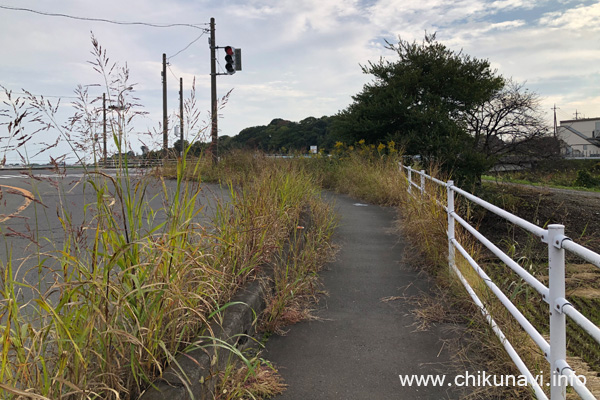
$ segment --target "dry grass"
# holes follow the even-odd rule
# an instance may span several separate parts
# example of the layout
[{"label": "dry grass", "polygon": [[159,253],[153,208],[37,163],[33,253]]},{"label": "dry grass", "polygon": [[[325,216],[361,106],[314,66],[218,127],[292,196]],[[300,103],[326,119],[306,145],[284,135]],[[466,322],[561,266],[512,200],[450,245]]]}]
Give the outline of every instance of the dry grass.
[{"label": "dry grass", "polygon": [[[276,330],[307,316],[306,305],[317,291],[316,273],[327,257],[333,225],[331,212],[318,197],[318,191],[309,177],[301,171],[262,159],[247,169],[252,177],[239,186],[230,188],[231,202],[219,205],[214,225],[209,229],[189,223],[181,225],[176,221],[189,221],[194,208],[195,191],[175,200],[182,207],[173,207],[173,228],[146,236],[139,234],[134,223],[128,224],[131,242],[121,243],[122,237],[105,225],[91,226],[101,243],[81,244],[53,254],[41,255],[74,272],[66,279],[60,270],[45,267],[58,283],[48,291],[58,294],[58,303],[50,301],[47,293],[40,293],[36,301],[18,308],[16,301],[17,283],[10,279],[14,274],[11,263],[3,267],[1,312],[7,323],[3,332],[2,363],[3,388],[10,394],[29,389],[32,396],[59,397],[69,393],[72,398],[136,398],[138,393],[161,372],[166,362],[186,347],[203,347],[203,342],[194,340],[203,325],[224,305],[239,286],[250,279],[267,263],[275,266],[275,291],[263,319],[269,329]],[[265,378],[273,379],[273,371],[260,370],[258,375],[247,374],[246,380],[256,386]],[[38,327],[30,326],[25,308],[32,310],[42,324]],[[282,264],[280,254],[291,235],[288,262]],[[310,226],[299,229],[305,222],[301,217],[310,219]],[[119,229],[118,221],[108,220],[115,228]],[[95,208],[101,210],[105,203],[98,203]],[[97,196],[102,202],[108,196]],[[91,218],[97,224],[102,218]],[[97,248],[110,249],[100,253]]]},{"label": "dry grass", "polygon": [[223,372],[221,375],[221,384],[216,388],[214,399],[219,400],[248,399],[261,399],[270,398],[284,392],[287,386],[283,381],[277,370],[265,361],[261,360],[259,366],[255,367],[255,371],[251,373],[246,366],[240,368],[232,371]]},{"label": "dry grass", "polygon": [[[123,235],[122,221],[105,213],[91,218],[92,224],[86,227],[96,239],[88,243],[68,235],[79,230],[66,227],[67,245],[55,252],[39,255],[44,259],[47,276],[57,283],[28,304],[19,305],[17,301],[18,286],[24,283],[11,280],[14,272],[10,263],[2,267],[1,287],[4,298],[0,303],[0,313],[5,319],[2,340],[2,382],[7,393],[29,390],[32,396],[83,398],[135,398],[163,370],[164,366],[180,352],[208,344],[210,340],[195,340],[199,333],[227,302],[236,289],[253,277],[263,265],[271,263],[275,266],[276,288],[271,304],[278,304],[278,313],[271,307],[265,317],[275,330],[284,323],[290,323],[305,315],[299,305],[315,291],[315,276],[323,259],[333,227],[331,213],[318,197],[318,191],[309,177],[301,172],[262,160],[243,185],[230,189],[231,203],[220,204],[212,227],[198,226],[191,222],[195,208],[193,185],[178,177],[185,194],[173,200],[170,217],[161,229],[142,229],[133,215],[126,212],[125,221],[128,225],[128,239]],[[278,255],[290,235],[295,236],[303,213],[311,216],[311,227],[302,231],[302,248],[294,246],[290,263],[280,264]],[[105,210],[107,196],[99,195],[94,210]],[[136,195],[130,210],[137,210],[145,204],[144,198]],[[257,384],[262,380],[249,373],[246,380]],[[272,372],[261,371],[263,377],[272,377]],[[33,324],[30,315],[37,318],[39,325]]]},{"label": "dry grass", "polygon": [[[125,155],[115,178],[101,172],[93,164],[82,170],[86,195],[92,200],[81,210],[73,210],[61,185],[52,181],[60,201],[58,212],[64,233],[64,242],[48,251],[39,251],[30,256],[41,282],[27,282],[15,278],[22,265],[10,256],[0,264],[0,376],[4,398],[20,398],[26,391],[31,398],[108,399],[135,399],[178,354],[210,344],[210,340],[197,338],[213,318],[217,318],[235,291],[248,281],[266,264],[278,265],[278,256],[290,236],[294,237],[304,214],[311,216],[311,226],[302,235],[303,248],[294,249],[292,261],[276,268],[276,288],[283,290],[274,295],[274,302],[284,309],[315,292],[314,276],[327,249],[333,226],[331,211],[321,201],[315,180],[301,168],[249,154],[239,154],[214,168],[201,161],[192,162],[185,157],[169,165],[176,190],[169,191],[160,170],[133,180]],[[216,216],[209,226],[196,222],[202,170],[229,183],[230,203],[218,203]],[[105,52],[95,43],[98,71],[119,71],[119,77],[106,77],[111,95],[126,85],[128,71],[108,67]],[[67,130],[55,120],[56,110],[49,102],[31,96],[29,100],[41,124]],[[22,134],[29,109],[23,109],[24,100],[10,98],[16,118],[8,124],[13,135]],[[111,134],[119,150],[127,148],[128,117],[111,122]],[[163,189],[164,205],[159,209],[152,209],[147,194],[148,185],[156,180]],[[275,327],[298,318],[293,307],[289,311],[274,313],[271,322]],[[31,235],[32,249],[41,241],[53,242],[44,236],[43,218],[39,218]],[[23,289],[31,292],[32,300],[24,304],[19,298]],[[43,199],[36,193],[35,205],[42,209]],[[78,212],[83,212],[83,223],[71,217]],[[78,109],[85,111],[90,105],[83,99]],[[156,219],[158,213],[167,216],[163,222]],[[76,131],[63,131],[69,137]],[[67,129],[79,129],[76,123]],[[251,373],[246,379],[256,379]]]},{"label": "dry grass", "polygon": [[323,293],[319,279],[318,273],[326,262],[330,261],[336,250],[330,243],[336,222],[330,206],[322,202],[313,202],[310,207],[311,211],[310,218],[306,218],[297,225],[291,236],[292,239],[287,247],[282,250],[278,257],[288,260],[283,268],[275,268],[273,276],[274,291],[267,299],[267,307],[261,319],[259,329],[267,332],[284,333],[285,327],[306,319],[312,319],[311,308],[317,300],[317,296]]}]

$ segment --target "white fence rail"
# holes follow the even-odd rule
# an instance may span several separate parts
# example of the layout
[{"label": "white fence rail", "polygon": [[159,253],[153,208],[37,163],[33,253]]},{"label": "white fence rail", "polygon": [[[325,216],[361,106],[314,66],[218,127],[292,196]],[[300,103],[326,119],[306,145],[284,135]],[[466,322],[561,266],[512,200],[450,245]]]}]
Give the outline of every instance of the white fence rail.
[{"label": "white fence rail", "polygon": [[[566,385],[571,386],[582,399],[596,399],[566,361],[566,320],[567,316],[589,334],[600,345],[600,328],[575,309],[565,296],[565,250],[576,255],[600,268],[600,255],[574,242],[564,235],[564,225],[549,225],[546,230],[485,201],[455,186],[453,181],[444,182],[428,175],[422,170],[418,171],[400,163],[400,173],[406,172],[409,193],[413,195],[426,196],[426,179],[447,189],[447,204],[440,204],[448,213],[448,258],[449,266],[456,274],[473,300],[487,320],[519,370],[525,377],[539,399],[548,399],[537,380],[528,369],[475,292],[456,266],[455,257],[456,249],[461,254],[483,281],[542,351],[551,367],[551,375],[549,383],[551,400],[566,400]],[[460,195],[493,213],[532,233],[548,246],[549,283],[547,287],[458,215],[454,207],[455,195]],[[458,241],[455,235],[455,223],[459,224],[539,293],[542,298],[549,306],[550,344],[546,340],[484,271]]]},{"label": "white fence rail", "polygon": [[[175,164],[176,160],[150,159],[139,159],[129,158],[127,161],[127,166],[130,168],[150,168],[165,165],[163,164],[170,162]],[[122,160],[114,159],[110,159],[105,161],[100,161],[98,164],[105,168],[120,168],[124,162]]]}]

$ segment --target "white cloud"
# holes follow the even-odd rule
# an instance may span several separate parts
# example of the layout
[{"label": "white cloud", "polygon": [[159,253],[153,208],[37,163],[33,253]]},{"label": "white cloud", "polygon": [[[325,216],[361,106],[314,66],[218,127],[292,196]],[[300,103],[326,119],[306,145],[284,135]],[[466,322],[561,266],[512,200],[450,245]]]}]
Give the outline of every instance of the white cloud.
[{"label": "white cloud", "polygon": [[535,7],[535,1],[519,0],[500,0],[494,1],[488,7],[495,10],[501,10],[522,9],[531,9]]},{"label": "white cloud", "polygon": [[581,5],[575,8],[562,11],[549,13],[543,16],[540,20],[540,25],[564,30],[590,32],[596,32],[600,30],[600,3],[599,3],[588,6]]},{"label": "white cloud", "polygon": [[247,99],[251,101],[261,101],[287,99],[295,99],[309,96],[308,93],[294,88],[299,82],[279,81],[273,81],[257,84],[242,85],[235,91],[239,90],[241,94]]},{"label": "white cloud", "polygon": [[422,37],[424,31],[435,31],[439,28],[450,25],[459,21],[463,21],[484,9],[482,2],[477,0],[459,0],[455,1],[433,0],[411,0],[407,1],[393,0],[380,0],[368,9],[371,23],[380,29],[383,34],[392,34],[410,40]]}]

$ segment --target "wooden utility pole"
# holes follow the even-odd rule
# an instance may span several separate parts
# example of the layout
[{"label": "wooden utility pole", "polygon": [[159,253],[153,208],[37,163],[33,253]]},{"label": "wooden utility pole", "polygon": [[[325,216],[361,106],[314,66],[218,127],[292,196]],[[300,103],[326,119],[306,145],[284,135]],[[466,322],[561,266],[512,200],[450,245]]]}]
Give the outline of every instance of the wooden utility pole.
[{"label": "wooden utility pole", "polygon": [[162,73],[163,95],[163,158],[167,158],[168,144],[168,124],[167,101],[167,89],[166,66],[166,55],[167,54],[163,53],[162,62]]},{"label": "wooden utility pole", "polygon": [[216,70],[216,52],[215,29],[215,19],[211,17],[210,24],[210,47],[211,69],[211,115],[212,119],[211,136],[212,140],[210,146],[213,163],[216,163],[218,159],[218,133],[217,116],[218,118],[217,109],[217,94],[216,79],[217,75]]},{"label": "wooden utility pole", "polygon": [[107,94],[103,93],[103,165],[106,166],[107,158],[107,144],[106,115],[106,95]]},{"label": "wooden utility pole", "polygon": [[181,150],[180,152],[182,159],[184,155],[184,116],[183,111],[184,107],[183,100],[183,78],[180,78],[180,93],[179,91],[180,97],[180,138]]},{"label": "wooden utility pole", "polygon": [[554,107],[552,108],[554,117],[553,126],[553,135],[556,139],[557,135],[557,125],[556,110],[558,109],[554,103]]}]

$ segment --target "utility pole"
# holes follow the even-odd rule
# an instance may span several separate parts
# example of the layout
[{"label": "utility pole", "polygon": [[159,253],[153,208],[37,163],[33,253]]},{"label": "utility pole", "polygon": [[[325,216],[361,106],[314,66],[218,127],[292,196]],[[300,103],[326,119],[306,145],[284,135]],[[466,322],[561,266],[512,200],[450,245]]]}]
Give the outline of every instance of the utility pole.
[{"label": "utility pole", "polygon": [[107,94],[103,93],[103,166],[106,166],[107,158],[107,144],[106,115],[106,95]]},{"label": "utility pole", "polygon": [[180,133],[181,155],[182,159],[184,155],[184,141],[183,143],[184,137],[184,116],[183,111],[184,107],[183,102],[183,78],[180,78],[180,93],[179,91],[180,97]]},{"label": "utility pole", "polygon": [[217,104],[217,94],[216,79],[217,75],[216,70],[216,56],[215,52],[216,48],[215,33],[215,19],[211,17],[210,24],[210,47],[211,69],[211,115],[212,119],[211,136],[212,140],[210,146],[213,163],[216,163],[218,159],[218,145]]},{"label": "utility pole", "polygon": [[163,158],[167,159],[168,143],[168,124],[167,101],[167,89],[166,66],[166,55],[167,54],[163,53],[162,60],[162,73],[163,95]]},{"label": "utility pole", "polygon": [[[212,119],[211,138],[212,138],[210,147],[209,147],[213,163],[217,163],[218,159],[218,121],[217,98],[217,88],[216,81],[217,75],[232,75],[237,71],[241,71],[241,49],[230,46],[220,47],[216,46],[215,31],[215,19],[211,17],[210,24],[210,37],[209,41],[210,45],[211,69],[211,113]],[[228,73],[217,73],[216,68],[216,49],[223,48],[226,54],[225,59],[226,63],[225,68]]]},{"label": "utility pole", "polygon": [[557,135],[557,125],[556,110],[558,109],[554,103],[554,107],[552,108],[554,116],[554,130],[553,132],[554,134],[555,139]]}]

